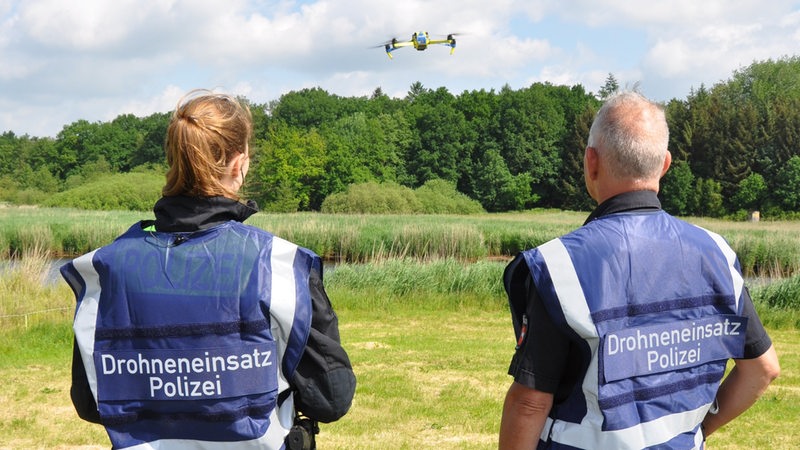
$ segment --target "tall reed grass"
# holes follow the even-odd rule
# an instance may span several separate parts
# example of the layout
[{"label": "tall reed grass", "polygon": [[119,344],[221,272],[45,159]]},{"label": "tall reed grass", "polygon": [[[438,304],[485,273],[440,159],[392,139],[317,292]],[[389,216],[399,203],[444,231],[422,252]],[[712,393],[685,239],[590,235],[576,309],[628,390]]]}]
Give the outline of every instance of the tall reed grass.
[{"label": "tall reed grass", "polygon": [[41,247],[52,256],[72,256],[84,253],[109,243],[137,221],[148,217],[142,213],[126,211],[120,212],[87,211],[61,208],[15,207],[0,208],[0,258],[19,258],[33,247]]},{"label": "tall reed grass", "polygon": [[[487,259],[506,259],[522,250],[534,247],[580,226],[585,219],[586,213],[543,210],[520,213],[482,214],[465,216],[449,215],[353,215],[312,213],[274,214],[260,213],[251,217],[247,222],[312,250],[328,261],[362,263],[393,259],[414,259],[425,261],[440,259],[454,259],[471,262]],[[76,256],[108,243],[137,221],[152,218],[152,213],[83,211],[58,208],[13,208],[0,208],[0,259],[19,257],[28,247],[43,246],[54,256]],[[739,257],[743,272],[748,277],[787,277],[800,273],[800,222],[787,221],[750,223],[688,218],[692,222],[719,233],[729,241]]]},{"label": "tall reed grass", "polygon": [[7,328],[21,326],[26,328],[45,322],[66,322],[72,317],[74,301],[71,290],[63,283],[46,283],[45,278],[48,274],[51,261],[48,250],[41,246],[35,245],[26,249],[19,258],[0,271],[0,326]]},{"label": "tall reed grass", "polygon": [[406,308],[424,310],[470,306],[488,310],[504,309],[506,304],[504,289],[502,285],[502,275],[505,265],[499,262],[485,261],[467,263],[453,259],[441,259],[428,262],[408,259],[387,259],[370,264],[341,264],[325,274],[326,288],[331,292],[342,291],[359,292],[363,293],[358,304],[350,304],[347,299],[337,300],[337,305],[348,308],[390,308],[398,306]]}]

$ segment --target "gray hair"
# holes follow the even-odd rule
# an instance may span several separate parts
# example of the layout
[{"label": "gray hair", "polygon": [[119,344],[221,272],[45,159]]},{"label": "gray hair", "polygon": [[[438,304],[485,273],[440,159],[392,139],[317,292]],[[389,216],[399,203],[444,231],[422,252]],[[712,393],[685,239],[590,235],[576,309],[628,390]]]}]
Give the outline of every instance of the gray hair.
[{"label": "gray hair", "polygon": [[588,146],[595,148],[601,158],[608,162],[610,174],[619,179],[651,179],[660,175],[668,148],[669,132],[664,110],[660,105],[652,102],[637,92],[628,91],[617,93],[607,99],[596,115],[589,133]]}]

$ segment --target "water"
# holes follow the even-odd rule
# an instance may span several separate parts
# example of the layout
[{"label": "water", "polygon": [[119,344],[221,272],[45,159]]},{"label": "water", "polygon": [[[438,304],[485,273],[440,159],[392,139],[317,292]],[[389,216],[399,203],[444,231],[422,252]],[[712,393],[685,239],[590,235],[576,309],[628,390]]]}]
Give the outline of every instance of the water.
[{"label": "water", "polygon": [[[56,258],[51,260],[47,265],[47,270],[44,279],[45,284],[50,284],[60,282],[63,280],[59,271],[61,266],[71,260],[71,258]],[[15,268],[19,264],[19,260],[0,260],[0,277],[4,276],[6,272]]]}]

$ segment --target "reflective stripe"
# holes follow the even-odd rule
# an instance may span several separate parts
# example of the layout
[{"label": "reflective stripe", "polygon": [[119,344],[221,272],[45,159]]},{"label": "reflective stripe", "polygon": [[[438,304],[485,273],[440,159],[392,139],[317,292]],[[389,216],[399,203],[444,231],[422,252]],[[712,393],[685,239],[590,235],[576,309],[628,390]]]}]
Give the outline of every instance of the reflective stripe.
[{"label": "reflective stripe", "polygon": [[593,448],[640,449],[664,443],[674,438],[679,434],[692,431],[702,421],[710,407],[709,403],[694,410],[669,415],[625,429],[610,431],[601,431],[602,422],[595,424],[589,423],[586,419],[580,424],[561,421],[556,421],[553,425],[552,440],[556,442],[576,447],[589,449]]},{"label": "reflective stripe", "polygon": [[85,369],[90,389],[97,404],[97,378],[93,355],[94,351],[96,322],[101,291],[99,276],[93,265],[93,259],[97,249],[72,261],[73,266],[83,279],[85,286],[85,293],[78,304],[73,325],[76,340]]},{"label": "reflective stripe", "polygon": [[597,338],[598,335],[575,269],[566,248],[560,239],[554,239],[540,246],[539,250],[548,268],[557,268],[557,270],[549,270],[556,294],[560,301],[561,307],[571,328],[584,338]]},{"label": "reflective stripe", "polygon": [[[276,318],[271,325],[273,335],[278,343],[278,355],[285,355],[295,317],[296,298],[296,286],[294,276],[294,262],[298,247],[294,244],[277,237],[273,237],[270,259],[271,275],[271,295],[269,309],[270,315]],[[283,364],[279,364],[279,392],[289,389],[289,384],[283,371]]]},{"label": "reflective stripe", "polygon": [[[600,431],[603,419],[597,400],[598,392],[598,368],[597,349],[599,342],[599,337],[590,312],[586,299],[570,256],[566,248],[560,239],[554,239],[538,248],[546,265],[549,269],[554,289],[569,326],[578,333],[587,343],[593,356],[590,362],[582,384],[583,395],[586,400],[587,413],[582,422],[596,424],[583,431],[592,435],[591,430]],[[582,428],[579,424],[569,424]],[[558,421],[556,425],[566,423]],[[549,432],[549,426],[544,428]],[[557,428],[553,428],[554,434]]]},{"label": "reflective stripe", "polygon": [[735,263],[737,258],[735,253],[724,239],[718,234],[705,229],[701,227],[699,227],[709,235],[715,242],[722,252],[728,262],[733,284],[736,309],[737,312],[740,311],[740,304],[739,304],[743,290],[744,284],[743,278],[737,269]]}]

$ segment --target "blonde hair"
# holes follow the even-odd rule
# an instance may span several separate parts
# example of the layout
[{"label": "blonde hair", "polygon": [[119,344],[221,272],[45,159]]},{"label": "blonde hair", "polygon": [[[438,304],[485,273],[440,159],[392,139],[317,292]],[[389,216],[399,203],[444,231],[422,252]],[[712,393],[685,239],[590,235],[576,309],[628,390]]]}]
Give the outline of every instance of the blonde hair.
[{"label": "blonde hair", "polygon": [[238,200],[238,195],[222,184],[221,180],[231,160],[240,154],[248,152],[248,144],[252,135],[252,116],[247,105],[228,95],[214,93],[207,90],[193,90],[180,99],[170,121],[165,142],[165,150],[169,169],[166,175],[166,183],[162,190],[162,195],[167,196],[184,195],[198,197],[224,196]]}]

